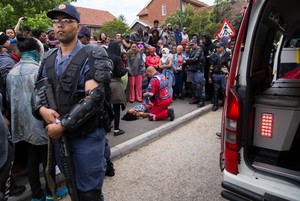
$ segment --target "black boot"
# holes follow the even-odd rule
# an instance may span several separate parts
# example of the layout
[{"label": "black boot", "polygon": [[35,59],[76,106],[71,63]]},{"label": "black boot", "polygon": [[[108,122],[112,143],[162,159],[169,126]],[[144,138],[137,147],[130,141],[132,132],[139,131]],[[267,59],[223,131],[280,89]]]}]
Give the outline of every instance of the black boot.
[{"label": "black boot", "polygon": [[212,110],[213,111],[217,111],[218,107],[217,105],[213,105]]},{"label": "black boot", "polygon": [[197,88],[199,99],[199,104],[198,102],[197,107],[203,107],[205,105],[205,101],[202,93],[203,89],[203,86],[201,84],[197,84]]},{"label": "black boot", "polygon": [[175,117],[174,110],[175,109],[171,108],[169,109],[168,110],[168,116],[170,119],[170,121],[173,121]]},{"label": "black boot", "polygon": [[12,177],[11,176],[10,183],[9,192],[9,196],[18,196],[22,194],[26,189],[26,187],[24,186],[17,186],[15,183],[15,179]]},{"label": "black boot", "polygon": [[200,101],[198,105],[197,103],[197,107],[201,108],[202,107],[206,104],[202,101]]},{"label": "black boot", "polygon": [[79,200],[82,201],[99,201],[101,198],[101,191],[99,190],[92,190],[85,192],[79,191]]},{"label": "black boot", "polygon": [[106,176],[114,177],[113,176],[115,175],[115,171],[113,163],[109,160],[107,161]]}]

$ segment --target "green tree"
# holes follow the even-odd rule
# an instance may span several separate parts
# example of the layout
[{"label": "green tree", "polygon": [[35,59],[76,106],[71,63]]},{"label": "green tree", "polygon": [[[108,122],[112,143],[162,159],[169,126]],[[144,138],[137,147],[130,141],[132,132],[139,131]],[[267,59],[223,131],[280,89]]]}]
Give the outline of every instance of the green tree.
[{"label": "green tree", "polygon": [[[210,34],[213,38],[219,29],[224,18],[227,18],[237,32],[242,16],[242,10],[245,5],[245,1],[241,0],[234,1],[230,0],[216,0],[214,5],[212,9],[203,9],[199,11],[196,11],[193,6],[189,4],[184,10],[182,14],[183,16],[183,26],[187,28],[189,36],[195,33],[200,35],[205,34]],[[180,24],[180,11],[179,9],[166,19],[166,23],[170,23],[173,25]]]},{"label": "green tree", "polygon": [[121,34],[126,33],[129,28],[127,24],[122,21],[118,19],[114,19],[114,20],[104,23],[100,30],[102,31],[100,32],[104,32],[109,36],[107,37],[113,38],[117,35],[115,34]]},{"label": "green tree", "polygon": [[21,26],[27,25],[31,27],[31,29],[38,28],[45,30],[52,25],[50,19],[47,18],[46,13],[52,9],[60,3],[65,2],[71,3],[71,0],[45,0],[47,1],[41,0],[1,0],[0,5],[0,28],[1,32],[5,27],[14,27],[17,23],[19,18],[23,16],[27,18],[27,21],[22,21]]},{"label": "green tree", "polygon": [[[194,14],[196,13],[195,9],[192,5],[188,4],[185,8],[182,13],[183,21],[183,26],[188,28],[189,31],[190,26],[192,23]],[[175,13],[173,13],[170,17],[166,18],[166,23],[171,23],[172,25],[176,25],[176,24],[180,25],[180,9],[177,9]]]}]

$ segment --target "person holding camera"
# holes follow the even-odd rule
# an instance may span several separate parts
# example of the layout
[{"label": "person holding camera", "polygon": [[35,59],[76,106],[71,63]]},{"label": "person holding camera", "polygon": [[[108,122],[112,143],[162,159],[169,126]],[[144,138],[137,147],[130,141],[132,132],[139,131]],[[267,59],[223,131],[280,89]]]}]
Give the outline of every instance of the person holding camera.
[{"label": "person holding camera", "polygon": [[213,106],[212,111],[216,111],[218,108],[218,100],[219,102],[218,95],[219,90],[221,87],[222,95],[222,100],[224,103],[225,94],[225,90],[227,79],[229,75],[229,67],[230,55],[225,49],[225,45],[221,42],[219,42],[216,46],[216,53],[213,54],[210,58],[209,80],[209,83],[213,83],[214,90],[213,97],[214,95],[213,102]]}]

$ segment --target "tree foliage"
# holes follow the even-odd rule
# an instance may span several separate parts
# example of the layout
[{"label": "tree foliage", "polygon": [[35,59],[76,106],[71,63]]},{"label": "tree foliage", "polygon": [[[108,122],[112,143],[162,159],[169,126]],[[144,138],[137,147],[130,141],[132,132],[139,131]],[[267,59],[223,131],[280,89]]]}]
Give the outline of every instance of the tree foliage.
[{"label": "tree foliage", "polygon": [[60,3],[65,2],[70,3],[72,0],[45,0],[47,1],[41,0],[1,0],[0,5],[0,28],[1,32],[5,27],[15,27],[20,17],[26,17],[28,21],[23,21],[20,26],[28,25],[31,29],[40,28],[44,30],[51,26],[51,22],[49,18],[47,18],[46,13],[52,9]]},{"label": "tree foliage", "polygon": [[117,35],[115,34],[121,34],[126,33],[126,32],[129,28],[127,24],[122,21],[118,19],[114,19],[114,20],[104,23],[102,27],[101,28],[101,32],[107,33],[108,37],[113,38]]},{"label": "tree foliage", "polygon": [[[195,13],[195,8],[191,5],[189,3],[183,11],[182,14],[183,22],[183,24],[185,27],[189,27],[191,25],[193,21],[193,17]],[[173,25],[177,24],[180,25],[180,9],[177,9],[175,13],[174,13],[169,17],[166,19],[166,23],[171,23]]]},{"label": "tree foliage", "polygon": [[[241,22],[243,5],[243,0],[234,1],[224,0],[216,0],[215,4],[212,9],[203,9],[199,11],[196,11],[193,6],[189,5],[184,9],[182,14],[183,16],[183,26],[187,28],[189,36],[194,33],[203,34],[209,34],[214,37],[219,29],[224,18],[227,18],[233,26],[236,31],[238,30],[240,22]],[[180,9],[176,9],[178,10],[165,20],[167,23],[171,23],[173,25],[180,24]]]}]

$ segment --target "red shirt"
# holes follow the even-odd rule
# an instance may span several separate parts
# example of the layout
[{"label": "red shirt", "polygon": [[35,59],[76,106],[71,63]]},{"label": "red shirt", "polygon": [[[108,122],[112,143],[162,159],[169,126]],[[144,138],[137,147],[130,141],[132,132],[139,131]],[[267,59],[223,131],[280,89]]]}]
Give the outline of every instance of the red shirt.
[{"label": "red shirt", "polygon": [[150,55],[146,57],[146,67],[152,66],[158,70],[159,60],[160,62],[160,57],[157,55],[155,55],[153,56]]}]

